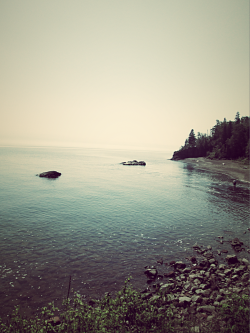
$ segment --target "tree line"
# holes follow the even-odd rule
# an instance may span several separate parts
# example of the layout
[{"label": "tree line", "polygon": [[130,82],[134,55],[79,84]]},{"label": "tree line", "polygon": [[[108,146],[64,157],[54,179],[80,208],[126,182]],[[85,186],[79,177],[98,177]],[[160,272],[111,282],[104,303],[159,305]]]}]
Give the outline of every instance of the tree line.
[{"label": "tree line", "polygon": [[250,129],[250,117],[240,117],[239,111],[237,112],[234,121],[227,121],[224,117],[223,121],[216,120],[216,124],[210,131],[210,135],[203,134],[198,132],[196,137],[193,128],[190,132],[189,137],[185,140],[185,144],[179,150],[174,152],[172,159],[175,160],[193,157],[207,157],[213,159],[249,159],[250,141],[249,135]]}]

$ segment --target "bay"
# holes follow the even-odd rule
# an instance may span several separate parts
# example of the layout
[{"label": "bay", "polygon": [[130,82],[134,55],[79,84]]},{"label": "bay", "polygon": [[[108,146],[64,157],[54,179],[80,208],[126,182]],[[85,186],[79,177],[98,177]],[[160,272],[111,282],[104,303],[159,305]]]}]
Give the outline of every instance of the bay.
[{"label": "bay", "polygon": [[[218,249],[227,249],[232,252],[229,243],[220,244],[217,236],[224,236],[225,241],[237,237],[244,242],[246,249],[249,245],[249,188],[243,183],[234,188],[230,179],[226,176],[196,170],[190,165],[179,162],[170,161],[170,152],[160,151],[84,148],[20,147],[0,147],[0,295],[0,314],[9,313],[14,305],[20,304],[24,308],[35,311],[54,299],[59,306],[63,298],[67,296],[69,276],[72,277],[72,297],[74,290],[87,298],[99,298],[106,292],[114,293],[122,287],[126,278],[132,275],[132,284],[138,289],[142,289],[146,284],[146,278],[143,273],[145,265],[157,265],[157,260],[163,258],[165,263],[174,260],[182,260],[193,254],[192,245],[196,242],[205,246],[212,245],[214,253]],[[63,174],[57,179],[48,179],[36,177],[39,172],[55,170]],[[119,163],[134,159],[147,161],[147,166],[124,166]],[[168,270],[168,266],[158,264],[157,268],[161,274]],[[245,251],[238,255],[249,258],[249,254]],[[225,256],[217,259],[223,262]]]}]

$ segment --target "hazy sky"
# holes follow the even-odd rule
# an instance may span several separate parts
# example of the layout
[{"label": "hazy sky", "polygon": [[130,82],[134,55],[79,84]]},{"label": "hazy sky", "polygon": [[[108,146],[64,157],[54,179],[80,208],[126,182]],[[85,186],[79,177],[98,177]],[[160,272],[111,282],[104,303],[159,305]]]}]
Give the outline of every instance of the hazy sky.
[{"label": "hazy sky", "polygon": [[0,0],[0,145],[11,144],[77,146],[96,145],[131,146],[135,147],[177,149],[183,144],[191,129],[204,133],[215,125],[217,119],[233,120],[237,111],[243,116],[249,115],[249,0],[243,0],[61,0]]}]

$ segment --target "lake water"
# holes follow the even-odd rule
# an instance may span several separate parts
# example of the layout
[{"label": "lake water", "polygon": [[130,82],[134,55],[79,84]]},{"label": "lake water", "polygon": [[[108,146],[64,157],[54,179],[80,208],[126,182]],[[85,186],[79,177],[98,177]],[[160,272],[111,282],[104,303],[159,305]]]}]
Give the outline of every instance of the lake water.
[{"label": "lake water", "polygon": [[[156,265],[157,259],[163,258],[165,263],[174,260],[183,260],[193,253],[192,245],[196,242],[205,246],[211,245],[214,252],[218,249],[227,249],[232,252],[229,243],[219,244],[217,236],[224,236],[225,241],[237,237],[243,241],[246,250],[249,244],[249,190],[246,184],[240,184],[234,190],[231,180],[227,177],[193,169],[192,165],[168,160],[170,154],[158,151],[138,151],[82,148],[19,148],[1,147],[0,153],[0,314],[5,315],[17,304],[35,310],[53,300],[60,304],[61,300],[67,296],[69,277],[72,276],[71,287],[77,292],[88,297],[98,298],[108,291],[112,293],[120,289],[127,277],[132,276],[132,282],[135,288],[142,289],[146,284],[146,278],[143,273],[145,265]],[[36,177],[36,173],[55,169],[63,174],[57,179],[48,179]],[[118,163],[134,159],[146,161],[146,166],[125,166]],[[158,265],[159,272],[163,273],[168,271],[168,266]],[[238,254],[249,259],[249,254],[245,251]],[[221,255],[218,259],[223,262],[225,256]]]}]

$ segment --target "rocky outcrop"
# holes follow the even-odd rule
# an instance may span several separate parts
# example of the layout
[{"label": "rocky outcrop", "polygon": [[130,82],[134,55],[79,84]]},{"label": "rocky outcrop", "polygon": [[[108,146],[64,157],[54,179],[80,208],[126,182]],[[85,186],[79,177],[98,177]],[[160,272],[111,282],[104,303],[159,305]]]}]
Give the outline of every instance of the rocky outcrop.
[{"label": "rocky outcrop", "polygon": [[121,164],[126,165],[139,165],[146,166],[146,162],[142,161],[132,160],[134,161],[121,162]]},{"label": "rocky outcrop", "polygon": [[62,175],[60,174],[62,173],[60,173],[56,171],[46,171],[48,172],[44,172],[37,175],[37,176],[41,177],[50,178],[57,178]]}]

